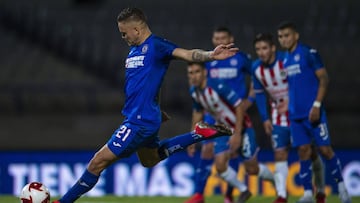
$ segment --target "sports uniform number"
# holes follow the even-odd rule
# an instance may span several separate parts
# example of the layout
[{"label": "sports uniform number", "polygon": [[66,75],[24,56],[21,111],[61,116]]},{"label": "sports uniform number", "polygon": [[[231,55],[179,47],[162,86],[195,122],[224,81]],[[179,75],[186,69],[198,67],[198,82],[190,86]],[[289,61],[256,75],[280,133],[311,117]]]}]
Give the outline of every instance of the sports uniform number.
[{"label": "sports uniform number", "polygon": [[[130,134],[131,133],[131,129],[127,128],[127,126],[123,125],[122,125],[119,130],[117,134],[116,133],[116,137],[121,138],[122,138],[123,143],[124,142]],[[123,138],[122,136],[123,134]]]},{"label": "sports uniform number", "polygon": [[247,158],[251,156],[251,151],[250,146],[251,148],[249,137],[247,133],[246,133],[242,136],[244,136],[243,141],[243,147],[242,152],[243,150],[243,156]]},{"label": "sports uniform number", "polygon": [[328,131],[326,123],[322,123],[319,125],[320,131],[320,136],[323,138],[321,139],[326,139],[328,136]]}]

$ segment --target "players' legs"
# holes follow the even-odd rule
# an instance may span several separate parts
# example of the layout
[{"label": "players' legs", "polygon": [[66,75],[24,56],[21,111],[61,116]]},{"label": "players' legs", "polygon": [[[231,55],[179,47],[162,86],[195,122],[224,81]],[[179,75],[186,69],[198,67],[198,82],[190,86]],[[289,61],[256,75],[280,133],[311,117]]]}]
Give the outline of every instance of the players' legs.
[{"label": "players' legs", "polygon": [[291,124],[290,129],[293,142],[293,146],[297,148],[298,154],[300,161],[300,179],[304,188],[304,196],[298,200],[299,203],[308,202],[313,203],[313,189],[312,185],[311,156],[312,151],[311,146],[311,135],[306,125],[307,119],[302,120],[291,120]]},{"label": "players' legs", "polygon": [[274,176],[275,186],[278,198],[274,201],[277,202],[287,202],[287,198],[286,183],[288,172],[288,147],[290,146],[291,142],[291,137],[290,130],[288,127],[284,127],[275,125],[273,127],[272,138],[273,148],[274,150],[275,168]]},{"label": "players' legs", "polygon": [[330,170],[332,178],[337,182],[338,186],[339,194],[340,198],[343,203],[347,203],[351,202],[351,199],[347,192],[347,190],[343,181],[343,178],[341,173],[342,169],[342,167],[340,161],[336,155],[330,144],[330,138],[328,130],[326,117],[325,112],[322,112],[322,113],[319,124],[310,126],[312,127],[312,132],[314,136],[315,143],[318,147],[320,154],[323,156],[328,169]]},{"label": "players' legs", "polygon": [[[70,189],[58,202],[63,203],[71,203],[77,200],[80,196],[84,194],[94,187],[97,182],[102,171],[112,164],[114,162],[120,158],[128,156],[135,152],[138,146],[142,144],[146,139],[140,136],[141,134],[140,127],[135,125],[130,124],[125,122],[115,131],[110,139],[106,145],[105,145],[97,152],[95,154],[88,164],[87,168],[79,179]],[[155,129],[153,133],[158,132]]]},{"label": "players' legs", "polygon": [[204,142],[202,146],[201,151],[200,160],[196,170],[195,187],[195,193],[203,194],[206,184],[207,180],[211,173],[211,166],[213,162],[214,158],[214,143],[212,142]]},{"label": "players' legs", "polygon": [[[236,171],[238,171],[239,167],[239,155],[238,153],[234,153],[230,155],[229,166],[235,170]],[[226,189],[224,203],[228,203],[233,202],[233,191],[234,187],[229,184],[228,184]]]},{"label": "players' legs", "polygon": [[312,170],[314,178],[314,186],[315,184],[317,196],[324,196],[325,199],[325,174],[323,162],[320,157],[316,149],[313,143],[312,145],[312,152],[311,156],[312,164]]},{"label": "players' legs", "polygon": [[226,182],[234,187],[238,188],[241,192],[247,191],[247,188],[245,184],[238,180],[236,171],[228,165],[228,162],[230,158],[229,147],[228,143],[229,139],[229,137],[219,137],[214,140],[215,142],[215,166],[216,170],[220,177],[226,181]]},{"label": "players' legs", "polygon": [[203,195],[207,180],[211,173],[211,167],[214,160],[214,144],[212,140],[207,142],[207,140],[202,142],[201,152],[200,157],[200,159],[196,169],[195,178],[195,194],[187,200],[186,199],[185,203],[203,203],[204,201],[204,197]]},{"label": "players' legs", "polygon": [[241,154],[244,158],[244,164],[246,171],[248,175],[257,175],[261,178],[272,182],[274,181],[274,179],[273,175],[268,168],[268,167],[263,164],[258,162],[257,158],[257,154],[259,150],[259,148],[257,144],[255,136],[255,132],[253,128],[246,128],[244,133],[243,134],[242,147]]}]

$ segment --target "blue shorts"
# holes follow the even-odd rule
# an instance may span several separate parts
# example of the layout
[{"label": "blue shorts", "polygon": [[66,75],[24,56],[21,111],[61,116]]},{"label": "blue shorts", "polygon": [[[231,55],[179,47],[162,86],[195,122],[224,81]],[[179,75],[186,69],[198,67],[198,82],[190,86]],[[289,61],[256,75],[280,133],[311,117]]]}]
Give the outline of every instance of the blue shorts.
[{"label": "blue shorts", "polygon": [[272,138],[272,145],[274,150],[278,149],[285,148],[291,145],[291,137],[290,128],[281,126],[273,125]]},{"label": "blue shorts", "polygon": [[241,152],[242,157],[246,159],[250,159],[257,155],[259,148],[256,141],[256,137],[255,132],[253,128],[245,128],[243,135],[242,147]]},{"label": "blue shorts", "polygon": [[329,146],[330,144],[330,139],[325,111],[321,111],[321,114],[319,122],[315,123],[309,123],[311,122],[307,118],[296,120],[291,120],[290,123],[290,128],[293,142],[293,146],[296,147],[308,144],[312,144],[313,143],[317,146]]},{"label": "blue shorts", "polygon": [[120,158],[129,156],[140,148],[143,147],[151,148],[155,148],[159,147],[160,140],[158,134],[159,128],[153,128],[146,126],[139,125],[126,121],[117,129],[116,129],[107,143],[107,145],[114,154]]},{"label": "blue shorts", "polygon": [[[258,151],[258,146],[256,142],[255,133],[254,129],[252,128],[246,128],[244,131],[243,136],[242,147],[243,148],[239,149],[239,153],[246,159],[249,159],[256,155]],[[222,136],[214,139],[214,150],[215,154],[218,154],[229,150],[229,144],[228,144],[230,137],[228,136]]]}]

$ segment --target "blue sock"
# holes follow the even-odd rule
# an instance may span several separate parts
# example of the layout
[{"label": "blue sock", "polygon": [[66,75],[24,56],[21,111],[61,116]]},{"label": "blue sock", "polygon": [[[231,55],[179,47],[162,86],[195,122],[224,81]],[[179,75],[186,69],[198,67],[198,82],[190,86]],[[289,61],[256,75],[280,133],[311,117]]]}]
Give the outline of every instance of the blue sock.
[{"label": "blue sock", "polygon": [[158,151],[161,159],[165,159],[166,158],[174,153],[184,150],[190,145],[200,141],[204,140],[204,138],[192,132],[188,133],[187,133],[170,138],[162,140],[160,143],[160,146]]},{"label": "blue sock", "polygon": [[203,194],[207,181],[207,180],[211,173],[211,166],[213,162],[213,159],[203,159],[201,158],[196,169],[195,186],[195,193],[198,193]]},{"label": "blue sock", "polygon": [[336,183],[344,181],[341,173],[342,169],[340,161],[336,155],[334,155],[331,159],[327,160],[325,158],[326,162],[326,163],[330,171],[331,175],[335,181]]},{"label": "blue sock", "polygon": [[299,175],[304,188],[304,190],[311,190],[312,192],[312,170],[311,168],[312,164],[311,160],[302,160],[304,161],[300,161],[300,173]]},{"label": "blue sock", "polygon": [[[239,166],[239,161],[238,157],[234,157],[236,158],[231,158],[229,162],[229,166],[234,169],[234,171],[238,172]],[[231,195],[232,197],[234,187],[229,184],[227,184],[226,196],[230,197]]]},{"label": "blue sock", "polygon": [[93,188],[97,182],[99,178],[100,177],[90,173],[87,169],[80,178],[72,187],[59,201],[62,203],[72,203],[79,198],[79,197]]}]

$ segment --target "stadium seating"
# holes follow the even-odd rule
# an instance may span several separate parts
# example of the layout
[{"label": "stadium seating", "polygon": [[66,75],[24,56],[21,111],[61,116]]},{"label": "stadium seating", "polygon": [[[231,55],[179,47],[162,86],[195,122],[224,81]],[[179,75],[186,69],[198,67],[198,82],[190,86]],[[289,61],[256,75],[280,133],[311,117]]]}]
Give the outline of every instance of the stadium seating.
[{"label": "stadium seating", "polygon": [[[78,1],[66,0],[58,1],[36,0],[2,0],[0,4],[0,43],[4,48],[0,48],[0,112],[10,114],[31,114],[41,112],[52,114],[68,112],[73,113],[102,113],[119,112],[122,104],[123,65],[128,49],[117,30],[116,17],[119,11],[127,5],[140,6],[146,13],[149,18],[149,23],[154,33],[163,36],[185,48],[200,48],[211,49],[211,32],[216,25],[226,25],[234,32],[236,43],[241,49],[254,55],[252,39],[257,32],[270,32],[276,34],[276,25],[283,20],[292,20],[298,24],[302,40],[319,50],[328,69],[331,81],[326,103],[329,108],[331,125],[335,134],[341,134],[345,122],[353,123],[360,120],[358,115],[360,98],[353,89],[360,86],[359,71],[357,66],[359,55],[357,50],[360,39],[360,17],[359,13],[360,2],[355,0],[337,1],[306,1],[298,0],[289,2],[284,0],[275,1],[257,0],[232,1],[220,2],[215,0],[201,1],[186,0],[178,1],[155,0],[147,1],[136,0]],[[186,75],[183,62],[172,62],[162,92],[162,103],[165,108],[183,118],[190,117],[191,101],[187,93]],[[179,131],[187,130],[189,123],[188,119],[182,119],[183,124]],[[344,119],[339,120],[335,116],[340,114],[356,120]],[[355,130],[346,129],[348,136],[355,135]],[[165,134],[170,134],[171,130],[166,128]],[[257,113],[252,109],[252,114]]]}]

